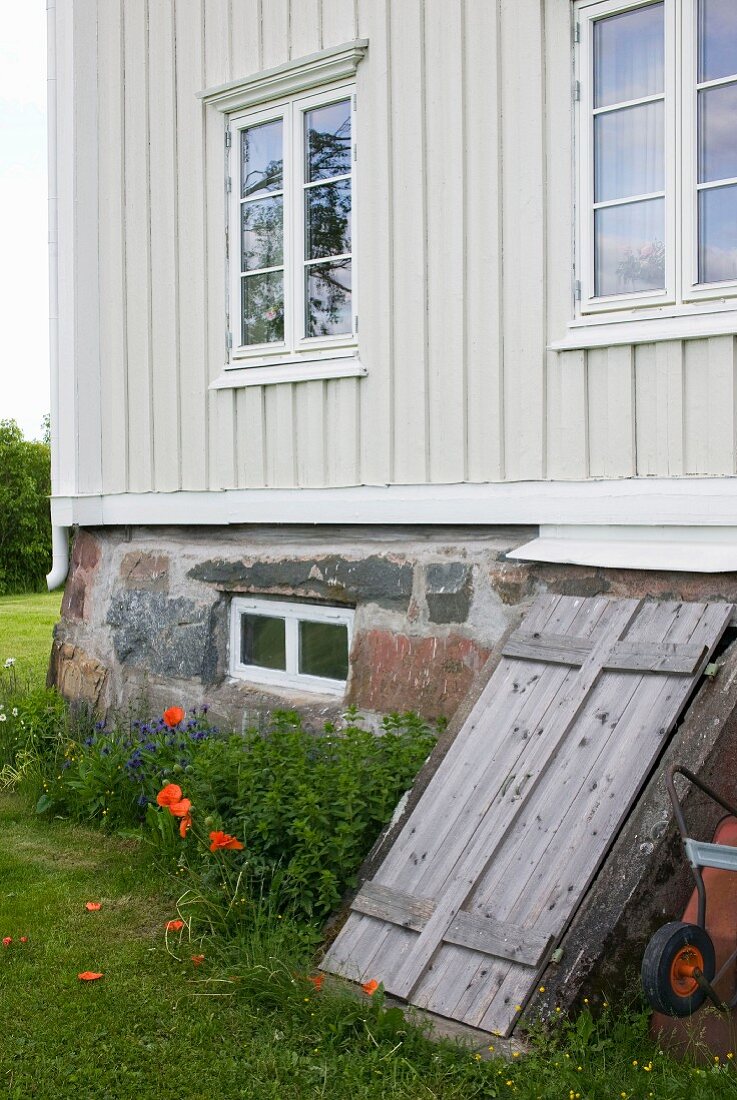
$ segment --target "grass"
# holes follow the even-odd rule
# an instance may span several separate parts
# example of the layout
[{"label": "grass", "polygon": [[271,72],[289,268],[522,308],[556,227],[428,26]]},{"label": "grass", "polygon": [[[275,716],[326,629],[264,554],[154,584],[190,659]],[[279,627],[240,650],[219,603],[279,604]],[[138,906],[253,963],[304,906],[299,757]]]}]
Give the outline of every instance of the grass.
[{"label": "grass", "polygon": [[20,684],[29,680],[40,686],[44,684],[52,642],[52,628],[59,618],[61,598],[60,592],[0,597],[0,667],[8,656],[16,659],[16,671]]},{"label": "grass", "polygon": [[[671,1061],[647,1039],[647,1016],[638,1007],[610,1009],[596,1022],[586,1011],[572,1021],[561,1017],[553,1033],[535,1039],[531,1054],[508,1063],[442,1044],[434,1045],[395,1010],[384,1011],[380,999],[349,995],[327,987],[317,993],[305,978],[312,966],[300,930],[266,915],[231,942],[171,937],[167,952],[163,925],[176,914],[175,894],[183,887],[154,868],[143,845],[64,821],[37,818],[16,796],[0,796],[0,937],[11,936],[14,942],[0,950],[0,1098],[10,1100],[216,1100],[422,1100],[483,1100],[508,1096],[520,1100],[736,1100],[737,1074],[731,1064],[701,1068]],[[21,674],[42,683],[58,596],[0,598],[0,658],[15,656]],[[83,985],[76,975],[85,970],[104,972],[101,981]],[[83,906],[89,900],[102,902],[101,911],[89,914]],[[205,964],[195,970],[190,955],[205,953]]]}]

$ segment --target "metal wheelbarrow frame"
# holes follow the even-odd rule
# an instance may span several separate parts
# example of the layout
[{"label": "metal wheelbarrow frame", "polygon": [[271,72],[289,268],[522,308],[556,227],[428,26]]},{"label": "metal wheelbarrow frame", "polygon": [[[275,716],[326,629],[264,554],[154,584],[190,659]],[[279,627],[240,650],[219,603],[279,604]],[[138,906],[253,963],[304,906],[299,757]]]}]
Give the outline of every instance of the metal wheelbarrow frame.
[{"label": "metal wheelbarrow frame", "polygon": [[705,867],[737,873],[737,847],[711,842],[702,842],[689,837],[682,804],[675,787],[675,776],[679,774],[737,820],[737,806],[730,803],[688,769],[679,765],[671,765],[666,774],[666,785],[685,852],[695,880],[697,895],[697,924],[676,920],[658,929],[649,942],[643,957],[641,973],[644,990],[653,1008],[666,1015],[681,1017],[691,1015],[708,999],[720,1010],[729,1011],[737,1006],[737,990],[729,1003],[724,1003],[714,988],[734,965],[737,958],[737,947],[716,973],[714,946],[706,928],[707,897],[703,874]]}]

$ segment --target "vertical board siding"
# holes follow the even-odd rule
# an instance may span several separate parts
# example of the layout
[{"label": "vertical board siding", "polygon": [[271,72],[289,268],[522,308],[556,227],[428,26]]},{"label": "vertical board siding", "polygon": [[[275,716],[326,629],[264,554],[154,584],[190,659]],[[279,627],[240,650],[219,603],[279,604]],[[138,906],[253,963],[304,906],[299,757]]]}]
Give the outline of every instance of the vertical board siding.
[{"label": "vertical board siding", "polygon": [[464,322],[464,252],[466,223],[464,153],[465,146],[463,81],[464,9],[462,4],[447,4],[446,0],[426,0],[424,26],[426,98],[425,102],[427,226],[427,291],[429,307],[427,321],[429,462],[429,479],[433,482],[461,482],[466,480],[466,352]]},{"label": "vertical board siding", "polygon": [[176,24],[176,133],[178,193],[178,331],[180,376],[181,460],[182,489],[199,490],[208,488],[208,391],[209,373],[207,361],[206,274],[205,234],[206,204],[204,182],[203,118],[204,108],[195,95],[204,87],[204,0],[175,0]]},{"label": "vertical board siding", "polygon": [[631,346],[592,350],[588,353],[587,370],[588,406],[589,472],[591,477],[631,477],[636,470],[634,355]]},{"label": "vertical board siding", "polygon": [[[737,421],[736,346],[732,336],[565,353],[546,352],[546,344],[571,315],[572,224],[561,215],[561,195],[572,195],[571,106],[562,89],[571,79],[570,7],[538,0],[159,0],[82,0],[72,20],[58,7],[59,36],[74,38],[75,72],[60,82],[61,98],[85,91],[74,111],[60,102],[58,139],[76,144],[75,177],[59,183],[61,204],[73,209],[72,182],[79,203],[99,210],[98,224],[77,219],[60,227],[61,445],[77,449],[66,486],[106,492],[440,482],[734,474]],[[357,296],[364,378],[209,391],[226,358],[224,119],[195,96],[201,90],[359,37],[368,38],[369,52],[357,71]],[[78,302],[65,322],[71,299],[63,285],[75,286]]]},{"label": "vertical board siding", "polygon": [[150,64],[149,69],[148,105],[150,125],[150,204],[152,385],[154,485],[161,491],[173,491],[180,487],[179,457],[181,448],[178,393],[179,389],[179,367],[175,335],[178,327],[178,275],[176,248],[178,227],[176,202],[171,202],[177,191],[177,174],[176,133],[172,121],[175,116],[175,84],[174,15],[170,0],[160,0],[150,5],[148,31]]},{"label": "vertical board siding", "polygon": [[[226,153],[224,144],[225,124],[220,113],[205,111],[204,115],[205,137],[206,237],[207,275],[206,285],[207,355],[210,381],[220,374],[227,357],[226,293],[227,271],[225,252],[225,177]],[[236,391],[209,391],[209,436],[210,458],[209,468],[210,488],[215,489],[236,483]],[[231,23],[230,0],[209,0],[204,9],[204,57],[205,79],[209,87],[227,82],[231,77]]]},{"label": "vertical board siding", "polygon": [[588,392],[586,358],[583,350],[557,355],[552,352],[547,376],[548,436],[547,468],[549,477],[553,479],[584,479],[589,476],[589,445]]},{"label": "vertical board siding", "polygon": [[98,231],[99,260],[101,429],[102,447],[102,491],[106,493],[126,492],[128,482],[128,418],[126,372],[126,339],[124,191],[124,69],[122,27],[122,0],[110,0],[98,6],[98,61],[97,79],[99,140],[98,145],[99,226]]},{"label": "vertical board siding", "polygon": [[101,437],[100,338],[99,286],[98,271],[98,161],[97,150],[99,129],[96,80],[97,76],[97,21],[96,0],[77,0],[74,6],[75,36],[75,88],[74,119],[77,154],[74,167],[76,206],[87,215],[79,218],[76,225],[76,288],[75,357],[78,424],[85,429],[77,432],[78,491],[83,494],[100,492],[102,471]]},{"label": "vertical board siding", "polygon": [[683,344],[679,341],[666,341],[661,343],[641,345],[635,349],[637,462],[637,473],[643,475],[664,475],[678,476],[684,474],[684,405]]},{"label": "vertical board siding", "polygon": [[393,302],[391,288],[394,263],[393,215],[395,204],[395,174],[393,162],[393,119],[389,83],[391,56],[390,0],[359,0],[359,34],[370,41],[369,54],[360,65],[357,76],[357,153],[357,247],[360,294],[358,302],[361,358],[369,374],[357,387],[360,406],[360,473],[362,482],[370,484],[388,483],[393,480],[395,419],[392,386],[394,354]]},{"label": "vertical board siding", "polygon": [[390,92],[392,104],[394,202],[392,232],[394,265],[391,273],[394,359],[393,364],[395,424],[393,481],[401,483],[423,483],[428,475],[427,374],[427,322],[429,307],[427,296],[427,274],[425,138],[423,105],[425,97],[424,6],[421,0],[403,0],[402,4],[392,3],[389,7],[393,48],[390,63]]},{"label": "vertical board siding", "polygon": [[477,0],[465,0],[464,80],[465,150],[464,176],[465,226],[464,318],[467,397],[467,478],[474,483],[504,478],[504,437],[503,346],[501,320],[503,293],[501,270],[503,250],[501,209],[503,198],[501,172],[500,84],[498,2],[479,4]]},{"label": "vertical board siding", "polygon": [[512,480],[537,479],[545,476],[545,293],[544,207],[545,149],[543,106],[543,53],[541,0],[501,0],[502,112],[503,229],[504,237],[503,264],[504,290],[502,309],[504,332],[504,372],[506,477]]},{"label": "vertical board siding", "polygon": [[125,74],[124,214],[125,218],[127,395],[129,412],[128,487],[131,492],[144,492],[154,489],[153,466],[153,436],[151,360],[151,284],[148,96],[148,0],[126,0],[123,7]]}]

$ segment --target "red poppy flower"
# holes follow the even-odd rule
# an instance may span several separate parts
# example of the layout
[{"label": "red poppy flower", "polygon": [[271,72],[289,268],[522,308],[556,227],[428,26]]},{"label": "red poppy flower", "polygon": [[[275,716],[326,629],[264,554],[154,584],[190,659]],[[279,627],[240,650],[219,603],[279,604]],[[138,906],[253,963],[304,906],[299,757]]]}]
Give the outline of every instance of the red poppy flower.
[{"label": "red poppy flower", "polygon": [[157,804],[163,807],[167,807],[181,802],[183,797],[182,790],[177,784],[169,783],[156,795]]},{"label": "red poppy flower", "polygon": [[103,973],[97,972],[86,971],[78,974],[78,980],[87,982],[90,981],[94,981],[103,977]]},{"label": "red poppy flower", "polygon": [[191,814],[188,813],[181,819],[179,829],[180,837],[184,839],[186,837],[187,831],[192,827],[192,821]]},{"label": "red poppy flower", "polygon": [[373,979],[362,984],[362,988],[365,993],[370,996],[375,993],[379,986],[379,982]]},{"label": "red poppy flower", "polygon": [[191,960],[194,966],[200,966],[205,960],[205,954],[200,954],[198,955],[192,955]]},{"label": "red poppy flower", "polygon": [[181,707],[173,706],[164,711],[162,716],[165,724],[168,728],[173,729],[183,721],[185,716],[185,712]]},{"label": "red poppy flower", "polygon": [[89,901],[85,903],[85,907],[88,911],[92,912],[99,911],[102,907],[101,903]]},{"label": "red poppy flower", "polygon": [[167,931],[175,932],[180,930],[184,926],[184,922],[180,919],[174,919],[167,922],[166,927]]},{"label": "red poppy flower", "polygon": [[307,980],[314,986],[315,990],[319,992],[323,985],[324,981],[324,977],[323,973],[318,975],[314,975],[308,976]]},{"label": "red poppy flower", "polygon": [[221,831],[214,831],[209,834],[211,840],[210,851],[215,852],[220,849],[233,850],[239,850],[244,848],[244,844],[236,838],[228,834]]},{"label": "red poppy flower", "polygon": [[169,811],[173,816],[183,818],[188,816],[191,808],[191,800],[184,798],[180,801],[169,805]]},{"label": "red poppy flower", "polygon": [[7,936],[2,939],[2,945],[5,949],[6,948],[12,943],[12,937]]}]

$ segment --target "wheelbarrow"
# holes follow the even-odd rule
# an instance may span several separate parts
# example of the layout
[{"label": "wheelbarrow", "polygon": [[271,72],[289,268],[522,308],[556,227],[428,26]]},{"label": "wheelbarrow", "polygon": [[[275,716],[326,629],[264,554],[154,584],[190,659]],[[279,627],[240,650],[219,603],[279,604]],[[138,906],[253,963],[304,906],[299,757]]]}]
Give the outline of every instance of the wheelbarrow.
[{"label": "wheelbarrow", "polygon": [[708,999],[719,1009],[726,1012],[737,1006],[737,990],[728,1004],[717,994],[715,987],[734,966],[737,959],[737,948],[727,957],[717,973],[715,947],[706,927],[707,895],[703,873],[704,868],[737,872],[737,847],[720,843],[698,841],[689,837],[682,806],[675,787],[675,775],[680,774],[724,810],[728,816],[737,819],[737,809],[685,767],[673,764],[666,773],[667,788],[682,841],[696,883],[697,901],[696,923],[673,921],[658,929],[650,940],[644,954],[641,969],[642,984],[648,1000],[656,1011],[672,1017],[685,1017],[691,1015]]}]

